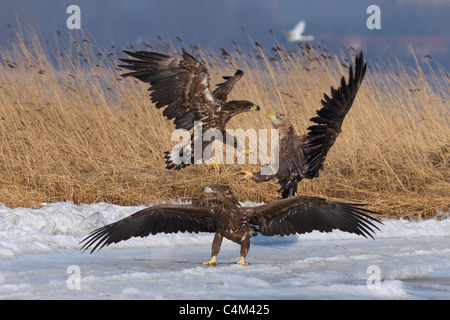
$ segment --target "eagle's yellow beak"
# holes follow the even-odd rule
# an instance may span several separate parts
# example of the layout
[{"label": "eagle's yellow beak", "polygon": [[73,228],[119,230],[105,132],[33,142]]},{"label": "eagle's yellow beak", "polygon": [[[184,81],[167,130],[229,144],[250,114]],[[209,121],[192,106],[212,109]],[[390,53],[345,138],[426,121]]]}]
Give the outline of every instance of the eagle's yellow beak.
[{"label": "eagle's yellow beak", "polygon": [[207,187],[203,187],[201,190],[202,193],[210,194],[215,192],[214,191],[210,186],[205,186]]},{"label": "eagle's yellow beak", "polygon": [[253,111],[259,111],[260,109],[261,108],[257,105],[254,105],[248,110]]},{"label": "eagle's yellow beak", "polygon": [[269,113],[265,116],[270,119],[276,120],[276,116],[274,114],[270,113]]}]

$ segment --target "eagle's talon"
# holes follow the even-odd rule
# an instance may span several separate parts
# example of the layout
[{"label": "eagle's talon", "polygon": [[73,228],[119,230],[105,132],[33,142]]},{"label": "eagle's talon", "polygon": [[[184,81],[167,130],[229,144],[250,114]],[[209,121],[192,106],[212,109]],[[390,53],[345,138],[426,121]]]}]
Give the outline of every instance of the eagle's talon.
[{"label": "eagle's talon", "polygon": [[241,257],[239,261],[236,263],[237,265],[248,266],[251,264],[249,263],[244,262],[244,257]]},{"label": "eagle's talon", "polygon": [[216,258],[214,255],[211,260],[206,262],[203,262],[202,265],[213,266],[218,266],[218,263],[216,262]]}]

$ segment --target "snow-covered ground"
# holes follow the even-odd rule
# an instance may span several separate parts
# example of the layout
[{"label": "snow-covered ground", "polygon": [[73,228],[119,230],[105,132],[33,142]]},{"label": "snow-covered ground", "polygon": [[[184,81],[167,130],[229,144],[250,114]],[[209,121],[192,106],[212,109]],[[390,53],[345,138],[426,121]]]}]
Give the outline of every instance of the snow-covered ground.
[{"label": "snow-covered ground", "polygon": [[0,204],[0,299],[316,299],[450,299],[450,218],[441,213],[444,218],[412,222],[404,220],[383,220],[383,224],[373,240],[338,231],[326,234],[317,232],[287,237],[254,237],[246,261],[252,264],[247,267],[234,265],[239,256],[239,246],[225,240],[218,258],[219,267],[203,267],[200,262],[209,260],[213,234],[164,234],[142,238],[135,238],[113,245],[91,255],[87,252],[81,253],[79,242],[93,229],[129,215],[144,207],[122,207],[108,204],[76,205],[69,203],[53,203],[34,210],[25,208],[10,209]]}]

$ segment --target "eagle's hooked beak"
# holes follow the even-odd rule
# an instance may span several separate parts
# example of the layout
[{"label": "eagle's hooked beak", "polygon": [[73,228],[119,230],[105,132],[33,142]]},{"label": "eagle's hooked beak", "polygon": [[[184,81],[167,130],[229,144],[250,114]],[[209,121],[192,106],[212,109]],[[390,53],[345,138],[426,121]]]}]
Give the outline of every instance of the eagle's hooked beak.
[{"label": "eagle's hooked beak", "polygon": [[270,113],[269,113],[265,116],[268,118],[274,120],[276,120],[276,116],[274,114]]},{"label": "eagle's hooked beak", "polygon": [[205,186],[207,187],[203,187],[201,190],[202,194],[203,193],[209,194],[214,193],[213,187],[212,189],[210,186]]},{"label": "eagle's hooked beak", "polygon": [[259,111],[260,109],[261,108],[257,105],[254,105],[248,110],[253,111]]}]

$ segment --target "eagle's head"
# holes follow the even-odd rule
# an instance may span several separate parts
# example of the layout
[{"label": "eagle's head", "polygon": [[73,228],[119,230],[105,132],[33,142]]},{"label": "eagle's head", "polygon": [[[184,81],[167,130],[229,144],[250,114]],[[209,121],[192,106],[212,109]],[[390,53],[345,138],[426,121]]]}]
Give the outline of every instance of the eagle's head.
[{"label": "eagle's head", "polygon": [[230,187],[225,185],[215,184],[213,184],[202,188],[201,192],[203,193],[210,194],[226,193],[226,192],[230,191]]},{"label": "eagle's head", "polygon": [[259,111],[261,107],[252,102],[245,100],[231,100],[233,101],[229,101],[226,105],[226,109],[236,114],[244,112],[253,111]]},{"label": "eagle's head", "polygon": [[215,184],[213,184],[202,188],[201,192],[206,194],[210,194],[214,196],[219,202],[219,203],[226,204],[234,206],[239,206],[239,202],[238,201],[231,190],[229,186],[225,185]]},{"label": "eagle's head", "polygon": [[278,115],[270,113],[269,113],[265,116],[270,119],[274,127],[277,129],[283,130],[284,129],[288,129],[293,126],[289,119],[282,115]]},{"label": "eagle's head", "polygon": [[292,124],[288,118],[284,116],[270,113],[269,113],[265,116],[271,120],[273,126],[280,131],[280,137],[281,139],[286,136],[292,133],[294,129]]}]

